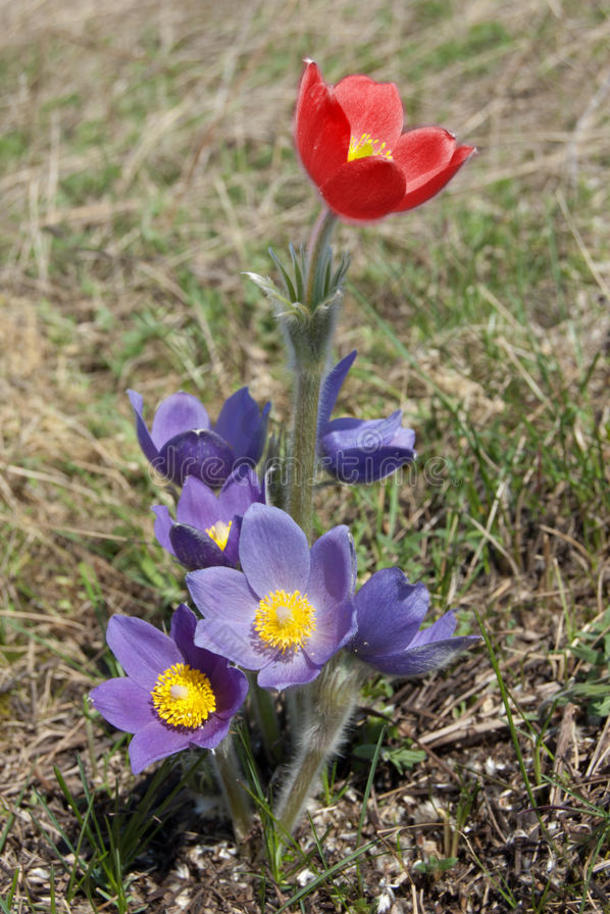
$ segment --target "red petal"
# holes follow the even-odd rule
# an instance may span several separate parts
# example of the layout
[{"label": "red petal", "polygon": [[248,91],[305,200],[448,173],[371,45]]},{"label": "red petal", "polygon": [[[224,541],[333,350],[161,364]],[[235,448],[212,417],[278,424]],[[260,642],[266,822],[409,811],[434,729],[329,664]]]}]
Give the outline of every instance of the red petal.
[{"label": "red petal", "polygon": [[351,135],[356,141],[365,133],[370,134],[372,139],[385,142],[391,151],[403,128],[404,116],[402,102],[396,85],[392,83],[378,83],[363,75],[353,75],[343,78],[335,87],[335,95],[347,117],[351,128]]},{"label": "red petal", "polygon": [[405,180],[401,171],[392,161],[377,157],[367,157],[343,164],[333,176],[321,188],[321,192],[329,207],[340,216],[351,220],[368,221],[379,219],[396,209],[405,195]]},{"label": "red petal", "polygon": [[395,145],[392,155],[395,162],[400,166],[403,171],[409,190],[414,190],[450,164],[456,147],[456,140],[448,131],[440,127],[423,127],[410,130],[404,133]]},{"label": "red petal", "polygon": [[468,158],[476,151],[476,147],[460,146],[455,151],[448,165],[440,170],[429,174],[419,181],[419,185],[412,190],[407,177],[407,190],[400,204],[393,209],[397,212],[407,210],[415,207],[425,202],[439,192],[451,179]]},{"label": "red petal", "polygon": [[319,186],[329,179],[347,160],[350,137],[350,128],[347,119],[332,90],[323,80],[319,69],[315,63],[309,62],[302,77],[297,104],[295,119],[295,141],[302,163],[314,182]]}]

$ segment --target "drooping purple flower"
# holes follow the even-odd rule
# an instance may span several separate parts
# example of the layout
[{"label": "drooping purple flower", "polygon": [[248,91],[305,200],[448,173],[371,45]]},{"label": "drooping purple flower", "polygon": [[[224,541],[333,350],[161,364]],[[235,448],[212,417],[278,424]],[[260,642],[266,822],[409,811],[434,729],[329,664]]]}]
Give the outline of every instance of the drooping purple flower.
[{"label": "drooping purple flower", "polygon": [[182,750],[192,747],[212,749],[227,735],[232,717],[243,703],[248,690],[247,680],[242,672],[230,666],[226,659],[195,645],[193,639],[196,623],[196,616],[184,603],[174,613],[169,637],[144,620],[118,615],[112,617],[107,628],[107,642],[126,673],[126,677],[113,678],[94,688],[90,694],[93,705],[107,721],[119,729],[134,734],[129,749],[132,771],[137,774],[150,764]]},{"label": "drooping purple flower", "polygon": [[263,491],[255,472],[247,467],[239,466],[229,477],[217,495],[206,485],[194,476],[187,476],[176,509],[176,521],[173,520],[167,507],[163,505],[155,505],[152,509],[156,516],[155,525],[155,534],[160,544],[190,570],[214,566],[235,566],[238,562],[238,547],[242,518],[252,503],[264,501]]},{"label": "drooping purple flower", "polygon": [[143,402],[141,395],[130,389],[128,393],[135,415],[138,439],[143,453],[158,472],[181,487],[188,476],[194,476],[213,488],[222,485],[237,464],[255,465],[261,457],[264,447],[270,402],[260,412],[247,387],[243,387],[226,400],[215,424],[211,424],[207,411],[197,398],[184,392],[178,392],[163,400],[156,411],[150,432],[142,416]]},{"label": "drooping purple flower", "polygon": [[389,475],[405,464],[413,461],[416,455],[414,450],[415,434],[413,430],[402,427],[402,410],[397,410],[385,419],[373,420],[364,420],[353,418],[330,419],[342,384],[357,355],[355,350],[334,366],[325,378],[321,390],[318,418],[318,451],[323,468],[342,482],[353,483],[368,483],[377,481]]},{"label": "drooping purple flower", "polygon": [[355,597],[357,631],[349,646],[350,651],[382,673],[399,676],[419,676],[440,668],[478,639],[477,636],[452,636],[456,626],[455,614],[450,610],[425,630],[420,628],[429,606],[429,594],[423,583],[410,584],[399,568],[387,568],[377,572],[360,588]]},{"label": "drooping purple flower", "polygon": [[195,639],[197,645],[220,653],[246,669],[258,671],[258,683],[261,687],[280,689],[313,681],[330,657],[350,640],[355,630],[352,598],[355,579],[355,557],[351,537],[346,526],[334,527],[316,541],[310,550],[305,534],[289,515],[277,508],[254,503],[244,515],[239,545],[239,556],[243,572],[224,567],[208,568],[186,575],[187,586],[196,605],[205,618],[197,624]]}]

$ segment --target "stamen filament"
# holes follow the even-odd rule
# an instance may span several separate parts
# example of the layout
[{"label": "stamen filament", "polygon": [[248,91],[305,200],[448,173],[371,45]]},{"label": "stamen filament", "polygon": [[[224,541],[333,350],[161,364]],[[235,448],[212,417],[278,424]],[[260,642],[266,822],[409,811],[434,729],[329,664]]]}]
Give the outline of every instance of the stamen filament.
[{"label": "stamen filament", "polygon": [[206,534],[217,544],[221,551],[225,550],[229,537],[232,524],[231,520],[227,524],[221,521],[217,521],[215,524],[205,530]]},{"label": "stamen filament", "polygon": [[363,133],[359,138],[351,137],[348,153],[348,162],[356,159],[374,156],[383,157],[388,159],[392,159],[391,150],[386,150],[387,142],[373,139],[369,133]]}]

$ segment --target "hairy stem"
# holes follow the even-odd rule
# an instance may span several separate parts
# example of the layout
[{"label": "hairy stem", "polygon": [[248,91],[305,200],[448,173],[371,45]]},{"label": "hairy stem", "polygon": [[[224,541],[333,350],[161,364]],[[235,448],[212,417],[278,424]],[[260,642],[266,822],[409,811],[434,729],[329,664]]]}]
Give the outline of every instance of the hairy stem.
[{"label": "hairy stem", "polygon": [[[288,499],[288,509],[311,543],[313,522],[313,494],[317,449],[317,429],[320,388],[333,333],[336,307],[322,300],[328,293],[326,272],[329,268],[328,243],[337,218],[334,214],[325,209],[313,228],[308,247],[304,304],[309,316],[291,329],[290,337],[294,355],[294,371],[295,385]],[[336,750],[353,709],[359,690],[359,678],[335,656],[326,666],[316,681],[311,686],[290,690],[287,698],[292,734],[296,744],[296,756],[282,789],[275,814],[283,833],[290,833],[296,824],[306,801],[317,784],[320,772],[327,759]]]},{"label": "hairy stem", "polygon": [[362,668],[341,655],[337,655],[326,664],[317,680],[309,687],[311,695],[310,711],[302,728],[296,757],[285,781],[275,811],[275,815],[281,830],[284,834],[290,834],[296,825],[306,802],[317,786],[322,767],[338,749],[358,698],[363,675]]},{"label": "hairy stem", "polygon": [[315,473],[319,392],[324,364],[297,366],[295,374],[295,400],[293,420],[292,445],[290,463],[290,482],[288,508],[290,514],[311,541],[313,517],[312,494]]},{"label": "hairy stem", "polygon": [[231,816],[235,837],[238,844],[244,843],[250,831],[251,825],[251,809],[249,797],[243,785],[243,778],[231,736],[227,736],[217,747],[212,756],[214,768],[227,806]]},{"label": "hairy stem", "polygon": [[256,682],[256,674],[251,672],[248,676],[250,686],[249,695],[251,703],[262,738],[265,752],[268,762],[273,766],[282,759],[283,742],[274,700],[270,692],[258,686]]},{"label": "hairy stem", "polygon": [[315,473],[318,407],[321,381],[331,341],[333,322],[321,324],[315,321],[316,298],[320,269],[337,216],[328,210],[324,210],[318,219],[312,231],[308,247],[305,301],[310,317],[301,328],[293,341],[295,368],[294,402],[290,464],[288,511],[311,541],[312,523],[312,493]]}]

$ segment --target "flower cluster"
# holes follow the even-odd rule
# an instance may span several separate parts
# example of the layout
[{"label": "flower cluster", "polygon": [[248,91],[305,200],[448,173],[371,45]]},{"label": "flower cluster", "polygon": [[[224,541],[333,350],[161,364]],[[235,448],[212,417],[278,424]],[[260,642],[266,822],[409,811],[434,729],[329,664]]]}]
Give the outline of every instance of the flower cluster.
[{"label": "flower cluster", "polygon": [[[260,408],[245,386],[227,399],[214,423],[199,399],[181,390],[159,404],[149,430],[140,393],[129,391],[140,448],[176,500],[173,512],[165,503],[152,506],[157,541],[185,571],[185,583],[197,613],[182,603],[171,618],[169,636],[144,620],[115,614],[108,625],[107,642],[126,675],[105,681],[90,692],[93,705],[110,724],[133,735],[129,750],[133,772],[189,747],[214,750],[226,736],[248,693],[248,671],[254,705],[263,691],[308,687],[310,699],[294,703],[312,747],[299,737],[295,765],[278,801],[277,817],[286,832],[292,828],[322,761],[335,749],[355,701],[363,669],[393,676],[419,676],[438,669],[470,645],[472,637],[455,636],[456,618],[451,610],[424,628],[430,597],[423,583],[411,584],[399,568],[378,570],[358,589],[356,553],[348,526],[334,525],[310,544],[314,477],[320,469],[342,483],[365,484],[380,481],[415,459],[415,432],[403,426],[401,409],[381,419],[331,418],[341,389],[357,355],[355,350],[326,371],[346,265],[332,271],[328,238],[337,216],[350,221],[370,221],[420,205],[439,191],[473,153],[473,146],[459,146],[449,132],[437,126],[403,131],[403,108],[395,85],[351,75],[333,87],[325,83],[315,62],[307,61],[295,116],[295,141],[302,162],[328,208],[313,233],[307,255],[298,258],[292,248],[293,277],[279,264],[290,300],[279,316],[287,339],[300,339],[301,349],[293,348],[296,397],[291,441],[280,457],[293,471],[278,487],[265,484],[270,475],[257,468],[265,452],[270,402]],[[239,779],[232,775],[223,782],[224,793],[231,798]]]},{"label": "flower cluster", "polygon": [[312,682],[327,661],[342,648],[382,673],[412,677],[438,669],[469,644],[471,637],[453,637],[456,621],[451,611],[428,628],[421,628],[430,600],[424,584],[411,585],[397,567],[376,572],[356,593],[356,558],[348,527],[334,526],[309,548],[305,534],[290,516],[280,509],[254,501],[242,516],[235,560],[242,570],[210,562],[211,552],[205,554],[207,565],[186,575],[187,586],[201,617],[197,618],[183,603],[174,614],[169,638],[141,619],[113,616],[107,631],[108,644],[128,675],[99,685],[91,694],[95,708],[114,726],[136,734],[130,745],[131,766],[136,773],[148,764],[192,745],[211,749],[227,734],[230,718],[241,705],[247,691],[246,679],[232,664],[257,673],[259,687],[279,690]]}]

